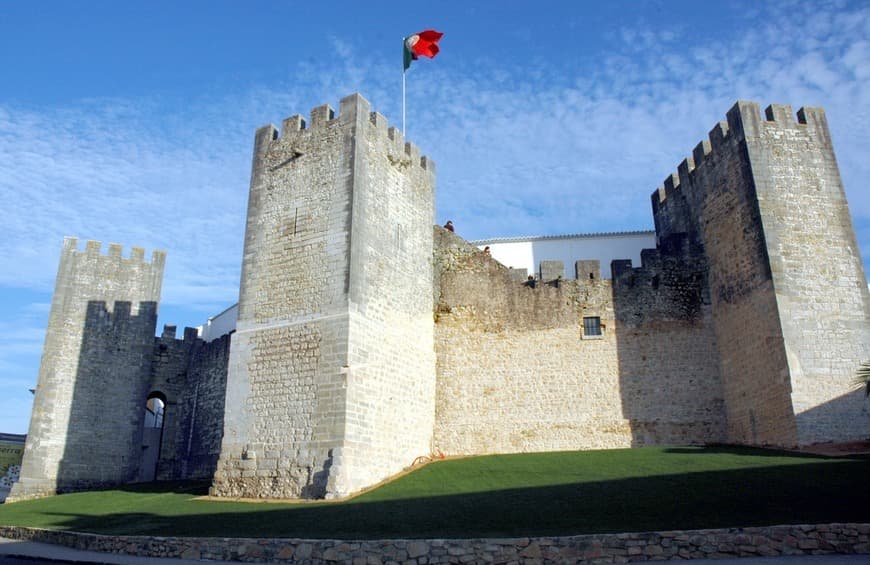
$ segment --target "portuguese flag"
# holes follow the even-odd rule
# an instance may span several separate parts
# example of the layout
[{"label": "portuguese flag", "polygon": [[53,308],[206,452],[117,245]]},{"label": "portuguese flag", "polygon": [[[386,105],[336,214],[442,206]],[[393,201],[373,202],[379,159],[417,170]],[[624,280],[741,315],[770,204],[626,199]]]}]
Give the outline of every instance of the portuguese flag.
[{"label": "portuguese flag", "polygon": [[405,72],[410,66],[412,61],[418,59],[421,55],[432,59],[439,51],[438,42],[444,34],[434,30],[427,30],[405,37],[403,42],[404,68]]}]

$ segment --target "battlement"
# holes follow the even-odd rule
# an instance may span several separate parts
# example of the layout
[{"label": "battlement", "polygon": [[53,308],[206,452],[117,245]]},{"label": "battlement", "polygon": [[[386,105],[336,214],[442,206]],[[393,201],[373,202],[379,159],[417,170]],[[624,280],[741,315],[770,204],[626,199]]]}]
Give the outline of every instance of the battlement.
[{"label": "battlement", "polygon": [[259,128],[255,135],[255,154],[264,151],[274,142],[291,140],[297,136],[307,135],[314,131],[330,127],[335,124],[349,124],[356,121],[359,116],[368,116],[367,124],[378,131],[396,147],[397,151],[404,152],[413,163],[417,163],[421,168],[434,173],[435,165],[431,159],[421,155],[419,148],[415,144],[405,141],[401,130],[390,126],[386,118],[380,113],[371,111],[370,103],[357,92],[340,100],[339,112],[337,116],[333,108],[327,104],[316,107],[310,111],[308,124],[302,116],[297,114],[283,120],[280,132],[277,127],[271,124]]},{"label": "battlement", "polygon": [[[108,255],[102,255],[101,250],[103,244],[99,241],[87,239],[84,252],[78,251],[78,238],[66,236],[64,240],[62,252],[63,255],[72,255],[85,256],[89,258],[103,257],[121,260],[123,260],[123,246],[115,243],[110,243],[108,249]],[[129,257],[125,260],[135,263],[149,264],[144,261],[144,248],[135,246],[131,248]],[[161,250],[156,250],[152,252],[150,265],[161,266],[165,264],[166,252]]]},{"label": "battlement", "polygon": [[200,340],[197,328],[193,327],[184,327],[182,338],[176,338],[177,330],[177,325],[164,324],[163,330],[161,336],[157,339],[164,341],[176,341],[188,343],[194,343],[199,340]]},{"label": "battlement", "polygon": [[[539,281],[546,282],[576,280],[581,284],[596,283],[601,280],[600,260],[596,259],[580,259],[573,262],[573,277],[569,275],[565,277],[565,266],[563,261],[559,260],[541,260],[538,265],[537,273],[536,274]],[[525,269],[514,269],[512,268],[507,270],[511,273],[522,273],[522,277],[515,275],[519,282],[526,282],[527,273]],[[628,260],[629,264],[632,262]]]},{"label": "battlement", "polygon": [[[699,249],[693,249],[687,233],[675,233],[661,238],[656,248],[641,249],[641,263],[640,267],[634,267],[631,259],[613,260],[611,263],[614,285],[632,281],[638,277],[654,277],[660,275],[669,270],[685,270],[686,266],[698,261],[701,256]],[[627,280],[626,275],[632,275]]]},{"label": "battlement", "polygon": [[694,172],[702,167],[707,160],[714,159],[721,148],[732,143],[752,139],[758,139],[774,130],[787,130],[804,129],[809,135],[828,142],[830,138],[825,114],[823,108],[809,107],[802,107],[794,114],[790,105],[771,104],[765,109],[763,116],[758,104],[754,102],[738,101],[726,114],[726,121],[717,123],[709,133],[707,140],[703,140],[693,149],[692,156],[683,160],[679,165],[676,173],[672,173],[664,180],[663,185],[653,192],[652,197],[654,210],[675,194],[683,186],[688,185]]},{"label": "battlement", "polygon": [[95,331],[99,328],[109,328],[117,325],[121,322],[140,324],[153,327],[153,322],[157,314],[158,301],[114,301],[92,300],[87,302],[85,317],[86,332]]}]

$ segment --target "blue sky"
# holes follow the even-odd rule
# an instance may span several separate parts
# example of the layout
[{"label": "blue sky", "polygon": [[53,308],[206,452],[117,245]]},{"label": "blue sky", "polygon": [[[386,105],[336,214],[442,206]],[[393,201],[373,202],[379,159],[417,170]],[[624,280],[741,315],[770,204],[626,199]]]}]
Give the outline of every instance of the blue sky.
[{"label": "blue sky", "polygon": [[25,434],[62,239],[66,235],[143,247],[168,251],[159,324],[198,325],[237,300],[253,133],[256,128],[325,103],[337,108],[340,97],[359,91],[394,125],[401,126],[401,37],[429,27],[444,32],[439,57],[414,63],[408,75],[407,136],[437,163],[437,220],[453,219],[460,234],[468,238],[652,229],[649,195],[739,99],[825,108],[865,264],[870,261],[870,37],[870,6],[867,2],[567,1],[328,2],[0,1],[0,217],[5,235],[0,259],[0,431]]}]

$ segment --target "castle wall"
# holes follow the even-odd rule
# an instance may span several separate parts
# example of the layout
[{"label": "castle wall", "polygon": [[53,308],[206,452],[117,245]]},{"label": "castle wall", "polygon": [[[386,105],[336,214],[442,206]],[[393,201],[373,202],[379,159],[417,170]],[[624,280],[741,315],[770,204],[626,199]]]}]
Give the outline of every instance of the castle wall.
[{"label": "castle wall", "polygon": [[109,255],[100,255],[100,242],[88,241],[86,252],[78,252],[76,238],[66,238],[63,245],[20,479],[11,492],[9,500],[19,500],[61,492],[129,482],[136,478],[139,466],[145,398],[150,376],[152,350],[165,254],[155,250],[150,263],[144,262],[142,249],[134,247],[129,258],[122,257],[121,245],[109,245]]},{"label": "castle wall", "polygon": [[344,421],[344,391],[341,369],[346,363],[349,213],[352,202],[352,124],[334,119],[329,106],[312,110],[310,127],[303,129],[300,115],[285,120],[281,138],[273,125],[258,129],[256,134],[239,302],[239,317],[231,344],[223,441],[212,493],[221,496],[296,498],[308,487],[324,491],[331,450],[340,445]]},{"label": "castle wall", "polygon": [[198,479],[210,479],[214,475],[219,457],[223,430],[228,359],[231,336],[227,334],[207,342],[199,339],[195,328],[185,328],[183,339],[175,339],[175,326],[167,326],[162,337],[155,339],[155,351],[150,392],[165,395],[166,401],[160,456],[156,476],[157,480]]},{"label": "castle wall", "polygon": [[188,367],[194,339],[175,339],[176,326],[166,325],[161,336],[154,339],[151,375],[147,395],[156,395],[164,401],[163,429],[157,445],[148,445],[143,449],[159,449],[160,453],[154,469],[140,469],[141,480],[153,480],[151,474],[162,480],[181,478],[177,464],[179,447],[183,444],[179,428],[183,412],[179,400],[185,387],[188,376]]},{"label": "castle wall", "polygon": [[[426,358],[433,359],[431,342],[420,320],[424,309],[431,317],[431,278],[427,266],[432,238],[422,233],[421,219],[431,226],[434,178],[425,159],[377,114],[370,114],[366,100],[356,95],[344,98],[338,119],[327,105],[313,110],[309,128],[298,115],[285,120],[281,137],[272,125],[257,131],[248,214],[237,329],[231,344],[223,445],[212,491],[215,495],[288,498],[347,494],[401,469],[408,454],[427,446],[431,428],[415,425],[431,419],[431,410],[405,396],[433,378],[433,369],[424,370]],[[410,423],[416,426],[399,432],[399,426]],[[406,337],[409,330],[420,330],[414,338]]]},{"label": "castle wall", "polygon": [[870,357],[870,301],[866,279],[832,145],[824,111],[818,108],[802,108],[797,122],[790,106],[773,105],[767,108],[764,121],[756,104],[745,104],[740,111],[742,129],[754,173],[759,206],[788,361],[799,444],[863,438],[870,427],[870,415],[861,409],[864,405],[861,391],[856,391],[851,382],[860,363]]},{"label": "castle wall", "polygon": [[719,124],[678,170],[652,198],[656,226],[660,236],[683,231],[702,247],[709,261],[709,286],[722,368],[729,428],[728,441],[787,445],[854,436],[861,427],[851,425],[860,408],[847,383],[861,359],[868,357],[867,289],[823,113],[817,110],[801,111],[800,123],[795,123],[786,107],[769,107],[767,121],[763,120],[756,104],[740,102],[728,112],[728,123]]},{"label": "castle wall", "polygon": [[[542,280],[532,287],[496,261],[448,231],[436,227],[436,342],[438,381],[436,408],[435,446],[449,455],[622,447],[655,443],[703,443],[724,437],[724,416],[718,368],[709,358],[715,343],[702,299],[701,282],[690,273],[686,279],[671,276],[661,261],[644,269],[631,269],[629,260],[617,266],[613,282],[586,274],[577,280]],[[584,336],[583,317],[599,317],[604,330],[601,337]],[[656,275],[650,269],[656,269],[662,284],[653,291],[650,282]],[[682,268],[684,260],[673,260]]]},{"label": "castle wall", "polygon": [[680,166],[678,175],[673,175],[666,180],[664,189],[652,195],[653,207],[657,230],[662,238],[674,231],[688,231],[693,242],[703,246],[709,263],[709,287],[725,395],[729,441],[756,444],[793,444],[796,440],[785,351],[760,220],[751,166],[743,140],[729,133],[728,125],[720,122],[710,135],[710,143],[698,144],[693,161],[686,160]]},{"label": "castle wall", "polygon": [[378,114],[370,114],[368,103],[358,96],[343,100],[340,114],[356,115],[357,124],[354,152],[354,192],[351,235],[349,303],[350,313],[348,361],[344,376],[347,388],[347,418],[344,443],[333,462],[336,469],[328,489],[330,493],[352,493],[401,471],[417,457],[430,453],[434,420],[435,362],[432,316],[432,225],[434,221],[434,163],[424,157]]},{"label": "castle wall", "polygon": [[641,267],[633,269],[627,261],[613,261],[613,299],[617,331],[620,391],[624,416],[632,423],[633,445],[703,443],[720,442],[725,440],[724,394],[706,279],[706,262],[699,248],[681,235],[661,238],[658,248],[643,250]]}]

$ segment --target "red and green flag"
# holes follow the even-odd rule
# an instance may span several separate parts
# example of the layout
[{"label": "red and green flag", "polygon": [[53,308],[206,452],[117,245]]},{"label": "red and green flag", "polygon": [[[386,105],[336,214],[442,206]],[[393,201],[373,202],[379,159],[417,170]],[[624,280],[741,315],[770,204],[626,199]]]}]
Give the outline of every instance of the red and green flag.
[{"label": "red and green flag", "polygon": [[405,38],[403,42],[404,68],[405,72],[410,66],[412,61],[418,59],[421,55],[432,59],[439,51],[438,42],[444,34],[434,30],[427,30],[411,35]]}]

